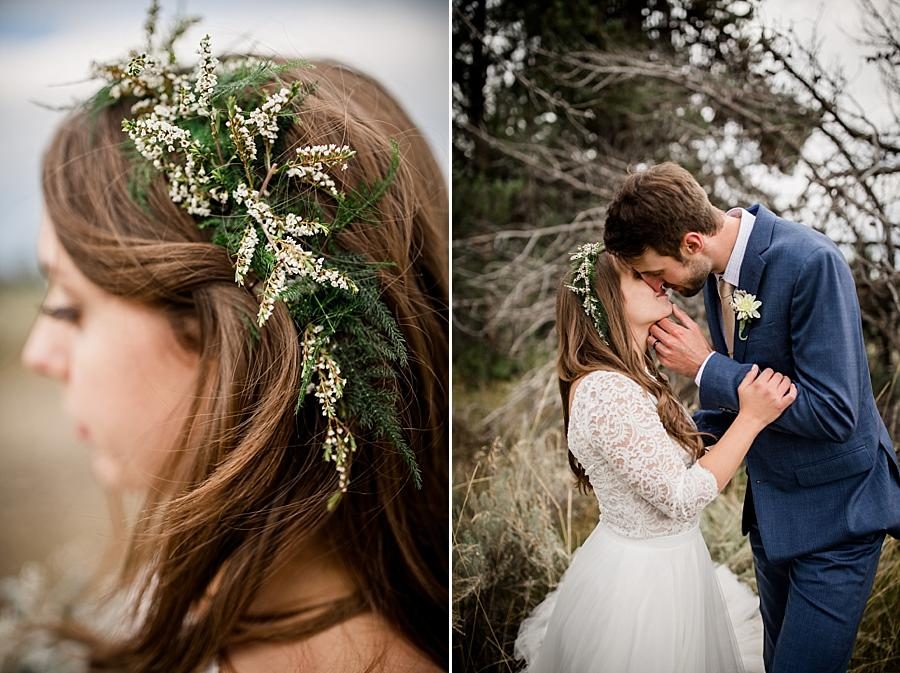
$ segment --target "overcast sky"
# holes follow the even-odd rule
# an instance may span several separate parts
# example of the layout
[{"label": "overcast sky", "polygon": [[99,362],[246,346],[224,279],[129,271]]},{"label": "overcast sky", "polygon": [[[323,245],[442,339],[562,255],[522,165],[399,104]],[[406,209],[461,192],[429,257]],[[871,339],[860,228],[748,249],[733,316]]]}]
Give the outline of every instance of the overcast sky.
[{"label": "overcast sky", "polygon": [[[883,88],[876,67],[865,62],[863,49],[858,42],[863,36],[862,17],[857,3],[853,0],[763,0],[759,9],[759,18],[762,24],[784,28],[792,27],[804,40],[809,40],[815,32],[821,42],[821,52],[826,65],[841,66],[849,80],[849,93],[878,121],[890,120],[890,113],[883,96]],[[874,0],[875,7],[884,8],[892,0]]]},{"label": "overcast sky", "polygon": [[[274,53],[293,58],[329,57],[341,60],[377,77],[395,94],[427,137],[449,180],[449,3],[445,0],[252,0],[196,0],[182,1],[162,0],[162,26],[166,26],[177,11],[204,17],[181,42],[180,58],[193,61],[192,50],[206,31],[211,35],[214,53],[239,49]],[[61,105],[89,95],[100,85],[96,82],[59,86],[85,79],[91,60],[114,60],[144,42],[143,24],[149,0],[0,0],[0,144],[6,159],[0,163],[0,235],[0,280],[35,271],[33,247],[40,215],[39,176],[40,156],[61,113],[45,110],[30,101]]]}]

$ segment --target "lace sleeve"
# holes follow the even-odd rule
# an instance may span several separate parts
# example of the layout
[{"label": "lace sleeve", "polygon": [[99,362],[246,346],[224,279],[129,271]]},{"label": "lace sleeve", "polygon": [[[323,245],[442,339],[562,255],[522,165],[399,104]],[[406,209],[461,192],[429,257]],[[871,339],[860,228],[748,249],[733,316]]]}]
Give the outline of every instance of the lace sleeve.
[{"label": "lace sleeve", "polygon": [[659,418],[653,398],[634,381],[623,375],[610,372],[599,372],[585,377],[576,392],[581,401],[588,441],[588,451],[596,454],[641,497],[669,517],[678,520],[691,520],[718,495],[716,477],[699,463],[686,467],[683,454],[684,450],[666,432]]}]

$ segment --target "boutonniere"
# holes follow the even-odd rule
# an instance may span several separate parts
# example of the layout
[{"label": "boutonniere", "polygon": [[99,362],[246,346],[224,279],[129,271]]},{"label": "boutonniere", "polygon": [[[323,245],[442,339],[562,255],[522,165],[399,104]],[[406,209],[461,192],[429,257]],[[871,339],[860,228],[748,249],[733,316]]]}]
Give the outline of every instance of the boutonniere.
[{"label": "boutonniere", "polygon": [[756,296],[743,290],[739,289],[735,291],[731,300],[731,305],[739,324],[738,337],[741,341],[746,341],[747,337],[745,333],[745,329],[750,320],[757,319],[761,317],[758,309],[762,306],[762,302],[758,301]]}]

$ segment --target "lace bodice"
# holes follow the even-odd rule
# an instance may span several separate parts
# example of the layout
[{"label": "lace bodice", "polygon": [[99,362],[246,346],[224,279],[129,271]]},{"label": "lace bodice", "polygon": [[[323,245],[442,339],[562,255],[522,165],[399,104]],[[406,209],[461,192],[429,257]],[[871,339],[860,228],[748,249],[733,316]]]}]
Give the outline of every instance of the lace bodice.
[{"label": "lace bodice", "polygon": [[618,533],[633,538],[654,537],[682,532],[696,525],[702,509],[719,494],[715,476],[691,457],[664,429],[657,412],[655,398],[625,375],[607,371],[596,371],[588,374],[577,385],[571,405],[568,438],[568,447],[584,468],[600,503],[602,520]]}]

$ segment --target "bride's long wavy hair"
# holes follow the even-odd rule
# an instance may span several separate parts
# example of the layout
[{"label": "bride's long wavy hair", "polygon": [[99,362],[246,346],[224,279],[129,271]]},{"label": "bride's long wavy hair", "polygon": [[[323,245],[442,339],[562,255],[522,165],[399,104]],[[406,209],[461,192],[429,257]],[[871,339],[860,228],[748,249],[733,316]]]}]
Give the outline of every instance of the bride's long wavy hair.
[{"label": "bride's long wavy hair", "polygon": [[[415,489],[405,458],[369,429],[350,422],[357,439],[350,489],[333,512],[327,509],[328,497],[338,489],[338,474],[321,453],[322,418],[313,403],[295,413],[301,358],[298,330],[280,302],[251,349],[246,319],[259,308],[252,291],[235,283],[233,265],[224,248],[208,241],[193,219],[171,201],[162,176],[155,178],[142,205],[129,194],[129,160],[121,125],[131,100],[96,113],[75,112],[62,123],[44,156],[42,182],[47,211],[58,238],[82,273],[105,291],[163,309],[183,343],[200,353],[200,370],[191,413],[158,483],[171,486],[150,491],[132,530],[120,582],[123,587],[139,585],[146,610],[136,631],[123,639],[94,638],[91,668],[139,673],[186,673],[241,642],[290,640],[318,633],[365,608],[376,612],[443,669],[447,666],[448,441],[446,436],[448,344],[447,194],[444,178],[425,139],[393,97],[376,81],[344,65],[318,61],[313,68],[282,73],[282,79],[316,82],[315,92],[305,99],[303,113],[284,134],[287,148],[309,144],[350,144],[359,154],[337,178],[348,188],[384,178],[390,166],[390,138],[400,142],[400,170],[379,205],[379,221],[353,223],[337,235],[340,247],[369,260],[394,262],[379,271],[383,298],[400,326],[409,348],[408,366],[397,372],[403,408],[400,421],[423,474],[423,489]],[[323,537],[350,570],[362,594],[356,605],[340,602],[289,616],[247,614],[256,592],[284,562],[311,540]]]},{"label": "bride's long wavy hair", "polygon": [[[606,370],[622,373],[630,378],[658,400],[656,407],[665,430],[696,459],[702,455],[703,449],[702,435],[696,431],[680,403],[665,380],[650,373],[657,370],[647,350],[639,354],[632,345],[633,339],[627,325],[621,286],[621,274],[633,271],[611,254],[604,252],[597,257],[593,287],[607,314],[609,324],[607,340],[601,338],[596,328],[582,307],[581,299],[566,287],[572,280],[572,271],[565,275],[558,289],[556,308],[556,323],[558,338],[557,371],[563,411],[564,431],[568,437],[570,392],[574,381],[593,371]],[[583,467],[569,450],[568,459],[580,490],[587,493],[592,487]]]}]

